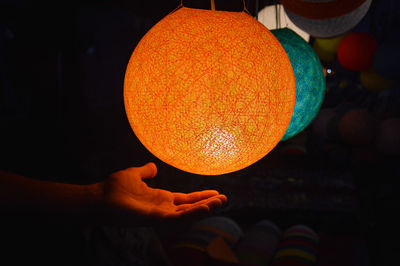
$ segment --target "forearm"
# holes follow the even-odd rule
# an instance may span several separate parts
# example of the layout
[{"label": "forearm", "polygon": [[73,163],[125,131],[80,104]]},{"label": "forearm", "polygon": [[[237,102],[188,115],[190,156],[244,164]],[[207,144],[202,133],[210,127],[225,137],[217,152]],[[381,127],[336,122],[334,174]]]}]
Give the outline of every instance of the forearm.
[{"label": "forearm", "polygon": [[101,203],[103,192],[103,183],[99,183],[91,185],[79,185],[67,184],[30,179],[22,176],[5,172],[0,170],[0,207],[2,211],[14,213],[21,215],[34,215],[34,214],[57,217],[66,218],[78,221],[90,221],[98,214]]}]

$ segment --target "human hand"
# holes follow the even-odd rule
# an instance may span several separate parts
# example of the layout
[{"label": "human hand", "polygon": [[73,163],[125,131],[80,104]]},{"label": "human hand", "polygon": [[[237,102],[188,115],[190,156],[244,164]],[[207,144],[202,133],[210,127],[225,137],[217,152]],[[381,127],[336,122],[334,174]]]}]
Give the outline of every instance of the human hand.
[{"label": "human hand", "polygon": [[155,163],[149,163],[141,167],[134,167],[113,173],[109,177],[104,183],[104,201],[107,209],[112,210],[113,214],[114,223],[135,225],[143,223],[147,224],[159,220],[168,220],[207,214],[210,210],[227,202],[227,197],[214,190],[207,190],[190,193],[171,192],[163,189],[155,189],[148,186],[142,179],[154,178],[158,172]]}]

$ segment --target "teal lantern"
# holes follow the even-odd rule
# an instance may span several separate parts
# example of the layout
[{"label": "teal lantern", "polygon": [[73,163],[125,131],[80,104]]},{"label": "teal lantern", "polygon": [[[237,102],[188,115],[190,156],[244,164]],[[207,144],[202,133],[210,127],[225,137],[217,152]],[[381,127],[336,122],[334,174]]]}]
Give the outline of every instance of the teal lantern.
[{"label": "teal lantern", "polygon": [[296,87],[296,101],[291,121],[281,141],[287,140],[305,129],[316,116],[321,106],[323,100],[325,88],[325,78],[321,64],[318,57],[310,45],[302,38],[293,31],[287,28],[271,31],[279,41],[285,50],[289,58],[292,65],[295,77]]}]

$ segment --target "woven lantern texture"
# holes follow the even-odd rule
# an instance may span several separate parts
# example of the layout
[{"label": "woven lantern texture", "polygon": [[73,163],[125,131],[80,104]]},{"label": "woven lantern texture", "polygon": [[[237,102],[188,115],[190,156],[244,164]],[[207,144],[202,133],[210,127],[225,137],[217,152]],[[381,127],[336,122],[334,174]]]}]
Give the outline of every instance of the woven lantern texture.
[{"label": "woven lantern texture", "polygon": [[282,139],[282,141],[289,139],[305,129],[310,124],[317,114],[321,106],[324,97],[325,87],[326,87],[323,69],[318,57],[311,46],[302,38],[293,31],[287,28],[271,31],[280,42],[288,55],[294,71],[296,87],[296,102],[291,121]]},{"label": "woven lantern texture", "polygon": [[357,25],[366,14],[371,4],[372,0],[279,0],[281,1],[290,20],[300,28],[314,37],[323,38],[332,38],[347,32]]},{"label": "woven lantern texture", "polygon": [[227,173],[242,169],[261,159],[273,149],[283,136],[290,122],[295,102],[295,79],[289,59],[279,42],[268,29],[245,12],[212,11],[182,7],[164,18],[146,33],[133,52],[126,70],[124,88],[124,97],[126,113],[131,126],[137,137],[148,150],[161,160],[179,169],[196,174],[215,175]]}]

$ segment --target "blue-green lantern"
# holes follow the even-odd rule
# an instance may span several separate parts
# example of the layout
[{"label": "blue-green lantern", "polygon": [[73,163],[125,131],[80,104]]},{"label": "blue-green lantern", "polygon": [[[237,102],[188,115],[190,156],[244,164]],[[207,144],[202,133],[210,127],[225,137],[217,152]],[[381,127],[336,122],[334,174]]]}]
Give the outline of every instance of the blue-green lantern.
[{"label": "blue-green lantern", "polygon": [[325,82],[325,78],[322,67],[318,57],[310,45],[296,33],[288,28],[284,28],[271,31],[280,42],[287,54],[292,65],[295,77],[296,87],[296,101],[291,121],[281,141],[287,140],[305,129],[316,116],[321,106],[323,99],[326,85]]}]

